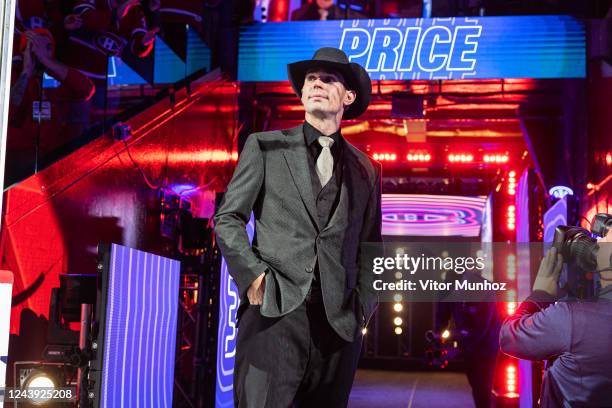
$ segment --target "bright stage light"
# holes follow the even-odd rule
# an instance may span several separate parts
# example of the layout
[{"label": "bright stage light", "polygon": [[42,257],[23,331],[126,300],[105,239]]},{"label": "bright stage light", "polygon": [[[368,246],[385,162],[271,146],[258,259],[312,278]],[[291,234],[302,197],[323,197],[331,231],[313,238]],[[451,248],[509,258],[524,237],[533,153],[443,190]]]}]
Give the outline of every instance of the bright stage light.
[{"label": "bright stage light", "polygon": [[395,303],[394,306],[394,311],[397,312],[401,312],[403,309],[403,305],[400,303]]},{"label": "bright stage light", "polygon": [[508,315],[512,315],[515,313],[516,309],[516,303],[514,302],[508,302],[507,305],[507,311]]},{"label": "bright stage light", "polygon": [[41,393],[41,389],[52,390],[58,387],[58,385],[51,375],[47,371],[35,369],[30,372],[25,379],[21,388],[25,391],[30,390],[34,393],[35,398],[28,399],[28,402],[35,405],[46,405],[51,399],[52,395],[45,396],[46,391]]},{"label": "bright stage light", "polygon": [[506,367],[505,378],[506,385],[506,389],[508,393],[515,393],[517,390],[517,371],[515,366],[511,365],[510,365]]},{"label": "bright stage light", "polygon": [[516,178],[516,172],[513,170],[508,173],[507,193],[512,196],[516,194],[516,189],[517,185]]},{"label": "bright stage light", "polygon": [[374,153],[373,156],[374,160],[383,161],[396,161],[397,159],[397,154],[395,153],[390,153],[386,152],[388,153]]},{"label": "bright stage light", "polygon": [[460,154],[449,154],[447,157],[448,161],[452,163],[472,163],[474,158],[472,154],[462,153]]},{"label": "bright stage light", "polygon": [[441,335],[442,338],[445,339],[449,338],[450,336],[450,331],[448,330],[444,330]]},{"label": "bright stage light", "polygon": [[483,157],[483,161],[486,163],[507,163],[509,160],[509,156],[506,154],[485,154]]},{"label": "bright stage light", "polygon": [[397,328],[396,326],[394,331],[396,335],[401,335],[403,331],[401,327],[398,326]]},{"label": "bright stage light", "polygon": [[403,322],[401,317],[395,317],[394,320],[394,324],[397,326],[401,326]]},{"label": "bright stage light", "polygon": [[430,153],[424,152],[411,152],[406,155],[406,160],[410,162],[430,162],[432,157]]},{"label": "bright stage light", "polygon": [[55,384],[53,380],[45,373],[38,373],[33,376],[28,382],[27,380],[25,387],[28,388],[51,388],[51,387],[55,388]]},{"label": "bright stage light", "polygon": [[554,186],[549,189],[549,194],[556,198],[562,198],[568,195],[574,195],[574,193],[572,189],[566,186],[565,186],[557,185],[559,186]]},{"label": "bright stage light", "polygon": [[515,230],[516,224],[516,206],[514,205],[509,205],[507,208],[507,216],[506,214],[507,228],[510,230]]}]

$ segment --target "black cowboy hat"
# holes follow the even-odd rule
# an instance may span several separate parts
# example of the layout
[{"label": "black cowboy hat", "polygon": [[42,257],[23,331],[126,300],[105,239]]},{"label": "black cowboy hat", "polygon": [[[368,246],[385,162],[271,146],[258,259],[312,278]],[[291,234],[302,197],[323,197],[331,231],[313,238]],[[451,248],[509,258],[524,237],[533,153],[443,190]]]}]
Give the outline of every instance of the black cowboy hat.
[{"label": "black cowboy hat", "polygon": [[325,47],[317,50],[311,60],[304,60],[288,64],[288,78],[296,94],[301,98],[305,77],[308,70],[316,68],[330,69],[339,72],[343,77],[347,85],[347,88],[356,92],[356,99],[347,109],[343,115],[343,119],[352,119],[361,115],[367,108],[370,101],[372,87],[370,77],[364,68],[356,63],[351,63],[345,53],[338,48]]}]

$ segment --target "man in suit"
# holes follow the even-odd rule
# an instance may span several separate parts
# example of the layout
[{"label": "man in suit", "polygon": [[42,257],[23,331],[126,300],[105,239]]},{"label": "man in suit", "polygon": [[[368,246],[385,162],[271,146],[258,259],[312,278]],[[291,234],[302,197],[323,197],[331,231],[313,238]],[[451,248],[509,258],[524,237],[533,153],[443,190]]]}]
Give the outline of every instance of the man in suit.
[{"label": "man in suit", "polygon": [[[340,49],[320,48],[312,59],[288,64],[288,80],[305,107],[305,122],[292,129],[251,134],[247,139],[235,171],[223,200],[214,218],[217,241],[238,288],[241,302],[237,315],[239,322],[234,381],[235,405],[239,407],[286,407],[295,402],[301,407],[346,407],[361,349],[362,333],[377,304],[377,295],[372,286],[373,278],[368,252],[361,250],[365,242],[381,242],[381,166],[343,138],[340,131],[340,120],[358,117],[367,109],[371,94],[371,81],[366,71],[357,64],[351,63]],[[256,228],[251,247],[245,229],[253,210]]]}]

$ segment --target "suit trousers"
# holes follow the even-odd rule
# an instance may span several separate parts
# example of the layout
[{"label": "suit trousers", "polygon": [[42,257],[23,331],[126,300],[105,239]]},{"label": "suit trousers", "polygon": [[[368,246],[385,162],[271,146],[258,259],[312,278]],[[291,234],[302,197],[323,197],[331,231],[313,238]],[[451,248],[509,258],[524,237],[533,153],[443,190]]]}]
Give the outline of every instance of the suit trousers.
[{"label": "suit trousers", "polygon": [[309,293],[307,299],[296,309],[281,317],[271,318],[261,316],[259,305],[249,305],[239,322],[234,373],[234,406],[240,408],[330,407],[346,407],[360,355],[362,339],[361,333],[353,342],[348,342],[339,337],[328,323],[323,305],[319,296]]}]

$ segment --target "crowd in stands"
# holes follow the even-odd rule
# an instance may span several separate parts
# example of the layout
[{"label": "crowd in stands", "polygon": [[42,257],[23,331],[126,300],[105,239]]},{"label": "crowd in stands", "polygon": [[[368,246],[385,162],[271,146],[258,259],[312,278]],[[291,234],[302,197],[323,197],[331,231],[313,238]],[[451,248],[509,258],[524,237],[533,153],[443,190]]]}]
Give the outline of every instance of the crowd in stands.
[{"label": "crowd in stands", "polygon": [[151,55],[157,37],[165,30],[172,32],[172,27],[188,25],[198,31],[202,29],[203,2],[199,0],[18,0],[16,7],[12,55],[11,88],[7,145],[7,176],[18,180],[20,174],[26,175],[36,171],[43,159],[76,139],[97,121],[91,116],[103,108],[105,115],[109,57],[144,59]]}]

